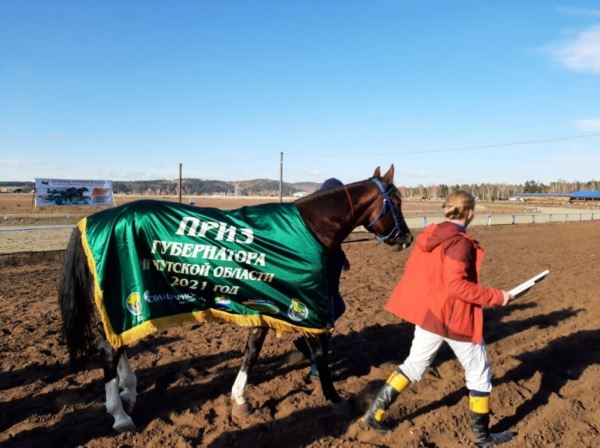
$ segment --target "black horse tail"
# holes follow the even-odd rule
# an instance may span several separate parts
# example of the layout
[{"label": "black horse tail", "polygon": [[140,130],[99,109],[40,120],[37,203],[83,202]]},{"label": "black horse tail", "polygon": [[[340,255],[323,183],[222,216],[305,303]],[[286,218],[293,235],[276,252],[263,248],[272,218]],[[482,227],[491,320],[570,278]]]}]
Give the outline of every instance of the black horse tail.
[{"label": "black horse tail", "polygon": [[86,257],[82,244],[80,230],[76,227],[73,231],[65,253],[65,257],[58,283],[58,297],[63,323],[62,332],[68,348],[72,368],[78,366],[80,360],[84,363],[95,350],[92,329],[94,311],[92,300],[92,292],[93,284]]}]

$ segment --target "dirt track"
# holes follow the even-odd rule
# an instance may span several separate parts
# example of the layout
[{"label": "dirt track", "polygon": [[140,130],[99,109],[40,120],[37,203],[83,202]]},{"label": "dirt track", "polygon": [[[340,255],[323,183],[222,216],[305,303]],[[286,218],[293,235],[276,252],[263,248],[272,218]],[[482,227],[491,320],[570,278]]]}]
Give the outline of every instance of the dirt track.
[{"label": "dirt track", "polygon": [[[413,328],[381,310],[401,270],[407,255],[365,242],[345,246],[353,268],[342,277],[342,290],[346,298],[347,312],[339,321],[333,344],[334,369],[341,375],[336,387],[348,398],[350,411],[337,413],[324,401],[317,386],[306,379],[307,363],[292,349],[291,338],[267,337],[260,362],[250,380],[248,395],[256,410],[246,421],[235,423],[229,419],[229,392],[240,363],[246,333],[233,325],[215,323],[175,328],[144,340],[131,348],[132,363],[138,375],[139,399],[132,416],[138,427],[138,433],[117,435],[111,429],[112,420],[104,410],[104,389],[100,369],[76,373],[68,371],[65,348],[60,341],[60,323],[55,290],[61,252],[45,252],[0,256],[0,445],[13,447],[50,446],[62,447],[165,446],[245,447],[250,446],[327,447],[332,446],[469,447],[470,436],[467,397],[461,368],[445,349],[423,381],[410,387],[392,407],[389,417],[397,423],[395,431],[386,437],[365,430],[356,420],[393,368],[406,356]],[[551,271],[547,279],[506,309],[491,309],[486,312],[486,338],[496,381],[492,396],[493,424],[497,430],[511,429],[519,433],[509,447],[592,447],[600,445],[600,338],[600,298],[600,222],[474,228],[471,233],[485,246],[487,257],[482,278],[484,284],[508,288],[547,268]]]}]

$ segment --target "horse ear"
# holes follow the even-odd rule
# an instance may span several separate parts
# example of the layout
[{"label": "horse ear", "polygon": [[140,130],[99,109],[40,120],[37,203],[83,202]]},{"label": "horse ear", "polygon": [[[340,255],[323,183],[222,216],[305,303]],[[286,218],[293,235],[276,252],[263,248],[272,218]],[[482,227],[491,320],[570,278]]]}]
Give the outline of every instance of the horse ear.
[{"label": "horse ear", "polygon": [[381,177],[380,167],[378,165],[377,168],[374,170],[373,177]]},{"label": "horse ear", "polygon": [[394,166],[392,163],[390,167],[388,170],[384,176],[383,175],[383,180],[387,185],[391,185],[393,183],[394,171]]}]

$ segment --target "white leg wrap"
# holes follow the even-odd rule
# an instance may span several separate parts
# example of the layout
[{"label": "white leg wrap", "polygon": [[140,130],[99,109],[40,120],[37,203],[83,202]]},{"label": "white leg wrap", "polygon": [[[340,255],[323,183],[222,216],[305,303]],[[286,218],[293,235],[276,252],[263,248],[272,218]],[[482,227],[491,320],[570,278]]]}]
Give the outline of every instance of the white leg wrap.
[{"label": "white leg wrap", "polygon": [[136,402],[137,394],[136,390],[137,384],[137,379],[133,371],[130,366],[128,359],[125,353],[123,353],[120,358],[117,366],[117,370],[119,381],[119,385],[123,390],[120,394],[121,399],[124,400],[128,412],[131,412]]},{"label": "white leg wrap", "polygon": [[242,405],[246,403],[244,395],[245,389],[247,382],[248,376],[245,371],[240,370],[233,385],[231,393],[232,398],[238,405]]},{"label": "white leg wrap", "polygon": [[105,384],[106,398],[106,408],[108,413],[112,415],[115,420],[113,427],[117,432],[131,431],[135,431],[135,426],[130,416],[124,411],[119,394],[118,382],[118,378],[115,378]]}]

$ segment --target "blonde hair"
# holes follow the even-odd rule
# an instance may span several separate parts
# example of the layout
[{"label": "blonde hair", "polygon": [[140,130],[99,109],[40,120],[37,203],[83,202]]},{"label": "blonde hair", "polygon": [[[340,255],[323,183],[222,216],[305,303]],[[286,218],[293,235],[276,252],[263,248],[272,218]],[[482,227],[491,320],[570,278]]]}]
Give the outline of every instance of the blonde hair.
[{"label": "blonde hair", "polygon": [[470,210],[474,210],[475,206],[475,199],[471,194],[463,190],[457,190],[448,195],[442,206],[444,211],[444,216],[449,219],[461,219],[465,218]]}]

